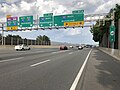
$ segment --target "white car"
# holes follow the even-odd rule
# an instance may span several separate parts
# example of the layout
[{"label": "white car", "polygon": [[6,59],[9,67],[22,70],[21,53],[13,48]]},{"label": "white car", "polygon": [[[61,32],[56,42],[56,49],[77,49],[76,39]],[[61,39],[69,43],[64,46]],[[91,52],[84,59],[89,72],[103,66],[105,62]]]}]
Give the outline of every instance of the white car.
[{"label": "white car", "polygon": [[73,48],[73,46],[69,46],[69,48]]},{"label": "white car", "polygon": [[78,50],[82,50],[83,48],[84,47],[80,46],[79,45]]},{"label": "white car", "polygon": [[15,49],[16,51],[21,50],[30,50],[30,47],[26,45],[23,44],[15,46]]}]

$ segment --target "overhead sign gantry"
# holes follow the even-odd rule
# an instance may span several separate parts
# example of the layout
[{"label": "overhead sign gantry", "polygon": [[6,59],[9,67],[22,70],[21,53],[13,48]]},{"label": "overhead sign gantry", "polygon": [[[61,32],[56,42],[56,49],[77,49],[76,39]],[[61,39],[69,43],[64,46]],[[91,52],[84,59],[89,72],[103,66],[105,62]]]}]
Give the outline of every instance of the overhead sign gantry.
[{"label": "overhead sign gantry", "polygon": [[[67,28],[84,27],[90,27],[90,25],[84,25],[84,22],[88,22],[100,20],[104,20],[99,18],[98,19],[94,19],[94,20],[90,18],[98,16],[99,17],[104,16],[108,13],[104,14],[94,14],[86,15],[84,14],[84,10],[73,10],[71,14],[59,15],[55,15],[54,17],[53,13],[49,13],[43,14],[44,15],[36,18],[38,19],[34,19],[34,17],[33,16],[29,16],[13,17],[8,15],[9,19],[7,19],[7,25],[3,25],[6,26],[6,30],[3,31],[15,31],[30,30],[36,30],[41,29],[43,30],[48,29],[52,29]],[[90,20],[87,19],[88,16],[90,19]]]},{"label": "overhead sign gantry", "polygon": [[[71,12],[73,13],[71,14],[61,15],[53,16],[53,13],[51,13],[43,14],[43,17],[39,17],[39,23],[38,21],[37,26],[40,26],[37,28],[47,28],[62,27],[70,27],[83,26],[84,24],[84,10],[76,10]],[[34,22],[32,21],[34,21],[34,17],[32,16],[23,16],[19,17],[19,21],[18,22],[18,17],[12,17],[8,15],[7,18],[7,26],[6,30],[18,30],[18,28],[25,28],[32,27],[34,26]]]}]

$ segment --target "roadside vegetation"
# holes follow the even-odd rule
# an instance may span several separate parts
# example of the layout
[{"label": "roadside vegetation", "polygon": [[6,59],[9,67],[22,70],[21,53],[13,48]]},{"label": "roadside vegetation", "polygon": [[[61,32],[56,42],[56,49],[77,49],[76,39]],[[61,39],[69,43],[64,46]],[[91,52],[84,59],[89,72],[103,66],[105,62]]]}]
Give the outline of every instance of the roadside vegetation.
[{"label": "roadside vegetation", "polygon": [[[41,35],[36,38],[35,40],[33,39],[31,39],[23,38],[18,35],[9,35],[11,34],[7,35],[8,36],[4,37],[4,41],[5,43],[3,44],[8,45],[16,45],[20,44],[33,45],[51,45],[51,41],[49,37],[45,35],[41,36]],[[0,33],[0,45],[2,45],[2,36]]]},{"label": "roadside vegetation", "polygon": [[[104,21],[100,21],[100,24],[98,20],[95,25],[94,25],[92,29],[91,27],[91,32],[93,35],[93,40],[96,42],[100,42],[98,43],[104,45],[102,44],[103,38],[103,37],[105,34],[108,41],[109,37],[109,29],[111,24],[111,20],[106,20]],[[118,4],[116,4],[116,7],[110,10],[108,14],[109,15],[104,16],[107,18],[111,18],[111,15],[114,9],[115,13],[115,19],[114,19],[116,30],[116,36],[115,34],[116,38],[115,36],[116,41],[115,39],[116,43],[115,41],[116,44],[118,40],[118,34],[117,36],[118,32],[118,21],[120,18],[120,5]]]}]

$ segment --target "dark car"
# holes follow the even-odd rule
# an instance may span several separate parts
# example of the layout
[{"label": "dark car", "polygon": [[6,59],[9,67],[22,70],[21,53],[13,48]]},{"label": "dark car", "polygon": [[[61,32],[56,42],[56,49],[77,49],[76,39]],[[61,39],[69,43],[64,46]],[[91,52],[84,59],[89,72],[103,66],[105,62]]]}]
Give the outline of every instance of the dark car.
[{"label": "dark car", "polygon": [[66,46],[60,46],[60,50],[68,50],[68,47]]},{"label": "dark car", "polygon": [[92,45],[86,45],[86,48],[92,48]]}]

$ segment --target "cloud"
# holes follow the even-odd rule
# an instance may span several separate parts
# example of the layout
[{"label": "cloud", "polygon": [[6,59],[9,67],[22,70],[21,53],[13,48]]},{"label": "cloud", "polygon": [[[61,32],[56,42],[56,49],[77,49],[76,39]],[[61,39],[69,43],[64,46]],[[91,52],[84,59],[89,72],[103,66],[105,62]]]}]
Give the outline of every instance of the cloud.
[{"label": "cloud", "polygon": [[20,4],[21,11],[30,11],[31,9],[31,5],[28,3],[24,1],[23,0]]},{"label": "cloud", "polygon": [[[10,5],[10,7],[7,3],[1,2],[0,3],[2,3],[4,7],[3,6],[0,10],[0,21],[5,21],[6,19],[6,15],[9,14],[13,16],[21,16],[25,15],[25,16],[29,15],[33,15],[35,19],[37,15],[41,16],[46,13],[53,13],[54,15],[63,14],[68,14],[72,13],[73,10],[81,10],[81,9],[85,10],[85,14],[100,13],[108,13],[111,8],[114,8],[116,3],[120,3],[120,0],[68,0],[70,1],[66,0],[8,0],[8,2]],[[71,29],[61,30],[63,29],[57,30],[53,30],[37,31],[33,31],[15,32],[11,32],[14,34],[18,34],[22,36],[22,37],[31,38],[36,38],[36,36],[41,35],[47,35],[54,41],[61,41],[78,42],[93,42],[92,39],[92,35],[89,30],[89,28],[83,28],[85,29],[80,28],[78,29]],[[1,0],[4,1],[6,0]],[[9,2],[10,1],[12,2]]]},{"label": "cloud", "polygon": [[109,12],[110,8],[111,10],[113,6],[114,8],[116,3],[111,0],[112,1],[109,1],[97,7],[98,8],[94,11],[97,13],[105,12]]},{"label": "cloud", "polygon": [[65,28],[64,32],[66,35],[71,36],[80,35],[81,33],[81,31],[77,29],[68,29],[66,30]]},{"label": "cloud", "polygon": [[[10,14],[14,16],[29,15],[37,16],[35,15],[39,14],[37,15],[42,16],[42,14],[47,13],[51,13],[51,12],[55,15],[61,14],[65,14],[72,13],[72,11],[77,9],[81,9],[85,10],[85,13],[95,13],[108,12],[113,6],[114,8],[114,6],[116,2],[120,2],[120,1],[110,0],[111,1],[99,0],[70,0],[68,3],[68,0],[11,0],[12,2],[11,6],[9,6],[5,4],[4,3],[4,7],[1,9],[0,10],[1,14],[0,12],[0,17],[4,17],[6,14]],[[112,2],[114,3],[111,3]]]}]

